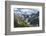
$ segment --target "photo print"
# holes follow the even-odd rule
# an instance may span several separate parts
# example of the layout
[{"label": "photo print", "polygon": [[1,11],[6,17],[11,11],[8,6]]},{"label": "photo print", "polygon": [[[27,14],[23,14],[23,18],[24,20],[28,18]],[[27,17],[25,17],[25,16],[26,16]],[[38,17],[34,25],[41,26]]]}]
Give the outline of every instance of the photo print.
[{"label": "photo print", "polygon": [[39,13],[40,11],[38,9],[30,8],[14,8],[14,27],[39,27]]}]

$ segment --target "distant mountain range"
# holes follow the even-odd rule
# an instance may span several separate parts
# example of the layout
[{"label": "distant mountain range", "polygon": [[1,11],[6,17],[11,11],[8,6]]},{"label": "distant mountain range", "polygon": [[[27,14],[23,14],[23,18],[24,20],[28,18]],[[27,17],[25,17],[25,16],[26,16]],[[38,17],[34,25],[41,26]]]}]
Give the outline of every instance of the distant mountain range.
[{"label": "distant mountain range", "polygon": [[15,10],[14,8],[14,13],[17,14],[22,15],[20,14],[31,15],[33,13],[35,13],[36,15],[37,11],[38,11],[40,10],[29,8],[16,8]]},{"label": "distant mountain range", "polygon": [[35,26],[39,26],[39,10],[35,9],[23,8],[16,8],[16,10],[14,10],[14,15],[17,15],[21,17],[23,16],[25,20],[26,19],[28,18],[28,23],[29,21],[31,25]]}]

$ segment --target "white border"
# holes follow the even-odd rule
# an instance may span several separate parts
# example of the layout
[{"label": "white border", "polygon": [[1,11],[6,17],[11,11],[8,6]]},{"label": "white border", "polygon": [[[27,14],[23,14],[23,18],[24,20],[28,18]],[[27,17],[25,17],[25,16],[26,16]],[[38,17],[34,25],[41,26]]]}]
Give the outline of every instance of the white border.
[{"label": "white border", "polygon": [[[42,30],[42,6],[28,6],[16,5],[11,5],[11,30],[10,28],[11,32],[16,31],[31,31],[38,30]],[[14,28],[14,13],[13,9],[16,8],[32,8],[39,9],[40,13],[39,12],[40,17],[39,15],[40,20],[39,18],[39,25],[41,26],[37,27],[27,27],[21,28],[23,27],[19,28]]]}]

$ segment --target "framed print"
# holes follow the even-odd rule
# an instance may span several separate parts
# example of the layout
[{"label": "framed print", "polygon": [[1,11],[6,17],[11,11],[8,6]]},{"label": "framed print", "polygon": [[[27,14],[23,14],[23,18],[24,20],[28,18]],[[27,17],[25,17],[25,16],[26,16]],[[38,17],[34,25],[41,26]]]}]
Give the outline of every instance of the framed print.
[{"label": "framed print", "polygon": [[5,29],[6,27],[5,34],[8,35],[13,35],[20,34],[24,34],[37,33],[43,33],[44,31],[44,9],[45,11],[44,7],[45,7],[44,3],[40,3],[32,2],[26,2],[14,1],[5,1]]}]

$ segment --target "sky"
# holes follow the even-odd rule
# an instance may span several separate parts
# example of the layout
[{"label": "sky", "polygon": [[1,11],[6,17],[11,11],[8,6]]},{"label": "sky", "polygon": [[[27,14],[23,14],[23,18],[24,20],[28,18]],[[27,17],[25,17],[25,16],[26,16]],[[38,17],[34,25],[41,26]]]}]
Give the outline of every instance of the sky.
[{"label": "sky", "polygon": [[31,8],[32,9],[26,8],[16,8],[15,10],[14,8],[14,13],[17,14],[26,14],[31,15],[33,13],[37,13],[38,10],[39,12],[39,10]]}]

